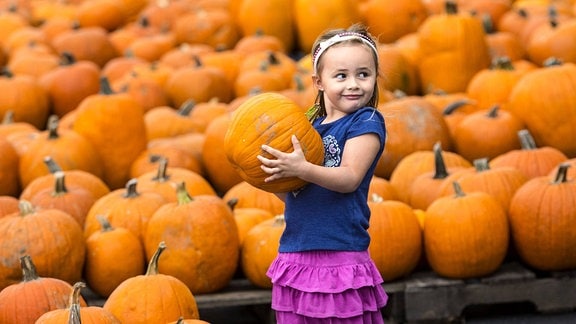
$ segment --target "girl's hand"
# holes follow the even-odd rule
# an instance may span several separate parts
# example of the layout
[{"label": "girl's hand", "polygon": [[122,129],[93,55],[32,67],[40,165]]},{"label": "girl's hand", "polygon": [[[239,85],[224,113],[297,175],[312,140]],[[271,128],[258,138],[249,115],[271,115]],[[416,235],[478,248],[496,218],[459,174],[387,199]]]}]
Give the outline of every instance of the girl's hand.
[{"label": "girl's hand", "polygon": [[290,153],[282,152],[267,145],[262,145],[262,150],[275,157],[275,159],[270,159],[260,155],[256,156],[262,164],[261,169],[266,173],[272,175],[264,180],[268,182],[278,179],[288,177],[298,177],[301,169],[307,162],[299,142],[296,136],[292,135],[291,139],[293,147],[293,152]]}]

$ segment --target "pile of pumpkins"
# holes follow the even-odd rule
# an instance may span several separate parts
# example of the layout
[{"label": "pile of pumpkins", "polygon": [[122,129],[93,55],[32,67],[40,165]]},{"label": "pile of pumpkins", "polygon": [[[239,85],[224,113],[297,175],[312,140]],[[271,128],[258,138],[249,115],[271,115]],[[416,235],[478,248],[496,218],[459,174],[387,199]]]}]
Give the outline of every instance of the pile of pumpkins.
[{"label": "pile of pumpkins", "polygon": [[[255,138],[263,136],[247,114],[243,123],[234,123],[234,113],[250,104],[278,125],[278,134],[289,135],[280,120],[300,118],[314,102],[316,91],[311,84],[310,48],[317,35],[329,28],[344,28],[356,22],[364,23],[378,40],[380,101],[377,108],[385,115],[388,139],[370,188],[372,255],[386,282],[406,277],[419,268],[429,269],[446,278],[474,278],[492,274],[510,256],[539,271],[576,270],[576,95],[576,2],[572,0],[276,0],[270,1],[248,0],[0,0],[0,152],[0,317],[20,323],[51,323],[47,312],[60,310],[71,318],[101,316],[103,323],[201,323],[194,295],[220,291],[240,272],[258,287],[271,287],[265,271],[274,257],[283,228],[283,204],[274,193],[287,189],[279,186],[258,187],[232,163],[226,148],[237,144],[245,152],[260,152],[259,143],[238,143],[236,136],[225,137],[234,126]],[[103,307],[87,306],[80,290],[85,286],[107,300]],[[257,168],[259,162],[250,154],[238,157],[249,168]],[[39,301],[42,289],[62,292],[50,300]],[[285,99],[292,110],[275,111],[270,104]]]}]

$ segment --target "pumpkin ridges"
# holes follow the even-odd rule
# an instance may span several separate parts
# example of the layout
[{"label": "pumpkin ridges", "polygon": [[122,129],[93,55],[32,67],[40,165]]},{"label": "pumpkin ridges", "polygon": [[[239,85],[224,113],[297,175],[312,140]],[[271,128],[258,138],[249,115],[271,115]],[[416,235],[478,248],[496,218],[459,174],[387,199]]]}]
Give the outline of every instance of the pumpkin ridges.
[{"label": "pumpkin ridges", "polygon": [[[264,180],[268,176],[260,167],[260,163],[256,157],[258,154],[262,154],[261,145],[265,144],[284,152],[293,150],[291,136],[294,135],[298,138],[307,161],[316,164],[322,164],[324,157],[324,148],[320,136],[310,124],[301,108],[295,103],[283,95],[276,93],[263,93],[249,98],[233,112],[232,119],[224,140],[224,148],[226,156],[243,179],[253,185],[265,191],[278,192],[285,192],[294,190],[304,185],[304,181],[294,177],[280,179],[267,184]],[[274,107],[273,111],[270,107]]]}]

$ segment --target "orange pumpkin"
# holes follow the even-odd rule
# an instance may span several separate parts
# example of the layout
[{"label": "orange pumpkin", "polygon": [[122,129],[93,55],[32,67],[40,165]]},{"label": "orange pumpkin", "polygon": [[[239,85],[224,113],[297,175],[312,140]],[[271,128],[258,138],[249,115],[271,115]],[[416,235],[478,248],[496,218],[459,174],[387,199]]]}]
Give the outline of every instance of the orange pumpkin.
[{"label": "orange pumpkin", "polygon": [[324,156],[324,150],[322,139],[309,122],[301,108],[295,103],[284,96],[276,93],[263,93],[250,98],[234,111],[231,123],[226,134],[224,145],[226,156],[244,180],[263,190],[273,192],[288,192],[302,187],[306,182],[294,177],[281,179],[268,183],[263,181],[268,175],[260,167],[260,163],[256,156],[261,153],[270,156],[266,153],[262,153],[261,146],[265,144],[284,152],[292,150],[291,136],[295,135],[300,142],[307,161],[316,164],[322,164]]},{"label": "orange pumpkin", "polygon": [[480,20],[466,12],[459,12],[455,1],[448,0],[446,4],[445,13],[430,15],[420,26],[418,30],[419,48],[421,56],[418,64],[422,90],[425,94],[440,90],[449,93],[464,91],[471,78],[480,70],[486,68],[490,65],[490,56],[484,30]]},{"label": "orange pumpkin", "polygon": [[244,239],[241,251],[241,264],[243,272],[249,281],[257,287],[266,288],[272,288],[272,283],[266,273],[278,253],[279,244],[280,238],[286,226],[283,215],[278,215],[273,218],[264,221],[254,226],[246,235]]},{"label": "orange pumpkin", "polygon": [[71,215],[56,209],[35,209],[29,201],[20,200],[19,212],[0,218],[0,243],[0,257],[3,261],[0,265],[0,289],[20,281],[21,275],[20,262],[19,258],[26,253],[33,259],[40,276],[57,278],[71,283],[80,280],[85,256],[85,244],[81,228]]},{"label": "orange pumpkin", "polygon": [[129,179],[130,165],[146,147],[146,133],[143,107],[128,94],[112,92],[106,79],[102,78],[101,93],[89,96],[82,101],[76,110],[76,114],[73,124],[73,129],[92,143],[101,158],[103,169],[103,179],[112,190],[122,187]]},{"label": "orange pumpkin", "polygon": [[137,189],[138,179],[132,179],[127,182],[125,188],[117,189],[111,192],[97,200],[90,209],[85,219],[84,234],[85,239],[89,237],[101,229],[101,225],[98,220],[98,216],[106,217],[112,226],[119,228],[125,228],[131,231],[137,237],[141,240],[142,246],[144,241],[144,237],[149,219],[158,208],[167,202],[159,193],[147,191],[143,192]]},{"label": "orange pumpkin", "polygon": [[0,113],[3,117],[9,108],[13,113],[13,120],[17,122],[26,122],[31,124],[38,129],[42,129],[45,127],[49,113],[49,99],[47,93],[41,86],[36,78],[28,75],[13,75],[5,68],[0,77],[0,88],[4,89],[0,97]]},{"label": "orange pumpkin", "polygon": [[81,299],[81,289],[87,285],[81,281],[74,284],[70,297],[69,296],[70,301],[66,308],[52,310],[39,317],[36,323],[41,324],[76,323],[90,323],[113,324],[120,324],[121,322],[111,313],[101,307],[93,306],[81,307],[80,301]]},{"label": "orange pumpkin", "polygon": [[512,167],[501,167],[491,168],[488,159],[482,158],[474,161],[474,169],[468,168],[454,174],[449,181],[443,183],[439,189],[439,196],[447,196],[455,194],[451,181],[458,181],[462,189],[467,192],[481,191],[493,195],[502,205],[507,212],[514,193],[529,179],[519,170]]},{"label": "orange pumpkin", "polygon": [[530,180],[517,190],[512,199],[510,206],[510,222],[513,241],[519,256],[525,262],[536,269],[547,271],[558,271],[576,268],[576,251],[574,247],[576,243],[576,229],[568,224],[573,224],[576,217],[576,213],[573,207],[573,203],[576,198],[576,181],[567,178],[567,171],[570,164],[561,164],[555,177],[545,176],[537,177]]},{"label": "orange pumpkin", "polygon": [[239,244],[238,231],[232,211],[228,205],[220,198],[214,195],[200,195],[191,197],[186,189],[185,183],[179,183],[177,188],[178,196],[178,201],[165,204],[158,209],[150,219],[145,237],[145,247],[148,258],[152,255],[157,242],[164,241],[173,248],[166,251],[166,261],[160,265],[161,272],[175,277],[185,283],[194,294],[214,292],[225,287],[229,283],[237,268],[239,253]]},{"label": "orange pumpkin", "polygon": [[[40,316],[49,311],[68,307],[70,292],[73,289],[71,284],[65,281],[59,279],[47,277],[39,277],[35,266],[32,259],[29,255],[23,255],[20,260],[23,275],[21,282],[13,284],[0,291],[0,317],[3,321],[13,323],[34,323]],[[79,301],[82,306],[87,306],[84,300],[81,296]]]},{"label": "orange pumpkin", "polygon": [[28,149],[20,155],[19,171],[21,184],[24,188],[35,179],[49,173],[44,162],[45,156],[49,156],[55,161],[65,170],[83,170],[93,174],[98,177],[103,177],[103,172],[101,159],[98,152],[92,143],[86,138],[74,130],[59,128],[59,118],[55,115],[51,115],[48,121],[47,129],[30,141]]},{"label": "orange pumpkin", "polygon": [[3,186],[0,186],[0,195],[7,195],[17,197],[21,191],[19,166],[20,162],[20,158],[15,148],[7,139],[0,137],[0,151],[2,155],[2,159],[0,161],[0,182]]},{"label": "orange pumpkin", "polygon": [[483,192],[463,192],[457,182],[454,182],[455,195],[442,197],[434,201],[426,211],[424,230],[424,243],[427,260],[432,269],[441,276],[461,279],[479,277],[489,275],[499,268],[508,250],[509,236],[508,216],[503,206],[490,194]]},{"label": "orange pumpkin", "polygon": [[521,148],[498,155],[491,160],[491,166],[496,167],[505,166],[518,168],[528,179],[546,175],[559,164],[569,159],[564,153],[555,147],[547,146],[538,147],[535,142],[529,130],[523,129],[517,132]]},{"label": "orange pumpkin", "polygon": [[378,163],[375,173],[379,177],[389,178],[392,172],[400,161],[406,156],[416,151],[430,149],[435,143],[439,141],[445,150],[451,150],[452,145],[448,127],[441,114],[437,111],[433,105],[421,97],[415,96],[407,96],[398,98],[379,105],[378,108],[385,116],[388,136],[384,152]]},{"label": "orange pumpkin", "polygon": [[177,320],[180,316],[193,319],[199,319],[199,313],[195,298],[188,287],[180,280],[170,275],[159,273],[159,257],[166,248],[164,241],[158,243],[158,247],[150,259],[146,273],[127,279],[116,288],[104,303],[103,308],[111,313],[123,323],[143,324],[148,323],[165,323]]},{"label": "orange pumpkin", "polygon": [[[576,125],[576,114],[566,107],[576,107],[576,98],[570,94],[576,86],[576,64],[572,63],[561,64],[557,62],[550,65],[533,71],[525,75],[512,90],[509,99],[509,103],[506,107],[526,124],[527,128],[533,136],[536,143],[540,146],[551,146],[560,150],[569,157],[576,157],[576,141],[571,140],[576,136],[576,128],[571,126]],[[554,80],[553,84],[549,80]]]},{"label": "orange pumpkin", "polygon": [[[411,273],[416,267],[421,258],[423,249],[422,244],[422,229],[415,213],[409,205],[399,201],[387,201],[376,195],[369,198],[368,205],[371,211],[370,224],[368,231],[371,237],[369,252],[384,280],[388,282],[405,276]],[[394,263],[389,261],[394,259]]]},{"label": "orange pumpkin", "polygon": [[260,208],[268,211],[275,215],[284,214],[284,202],[281,200],[274,194],[258,188],[245,181],[242,181],[233,186],[223,194],[222,198],[228,203],[234,202],[235,208]]},{"label": "orange pumpkin", "polygon": [[132,277],[143,274],[145,270],[145,257],[142,243],[138,237],[128,229],[121,227],[113,227],[103,215],[97,215],[101,226],[101,230],[90,235],[86,240],[86,261],[84,271],[84,276],[87,284],[93,291],[103,297],[107,297],[125,280]]}]

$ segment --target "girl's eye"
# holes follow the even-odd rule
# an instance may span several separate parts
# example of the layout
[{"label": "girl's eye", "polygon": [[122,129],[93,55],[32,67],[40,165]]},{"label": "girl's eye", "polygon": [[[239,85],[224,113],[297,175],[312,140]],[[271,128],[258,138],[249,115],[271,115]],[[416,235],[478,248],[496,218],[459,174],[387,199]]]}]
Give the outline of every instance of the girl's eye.
[{"label": "girl's eye", "polygon": [[346,74],[342,73],[339,73],[335,75],[335,78],[340,79],[344,79],[346,78]]},{"label": "girl's eye", "polygon": [[359,77],[364,78],[365,78],[369,77],[369,73],[367,72],[360,72],[359,75]]}]

